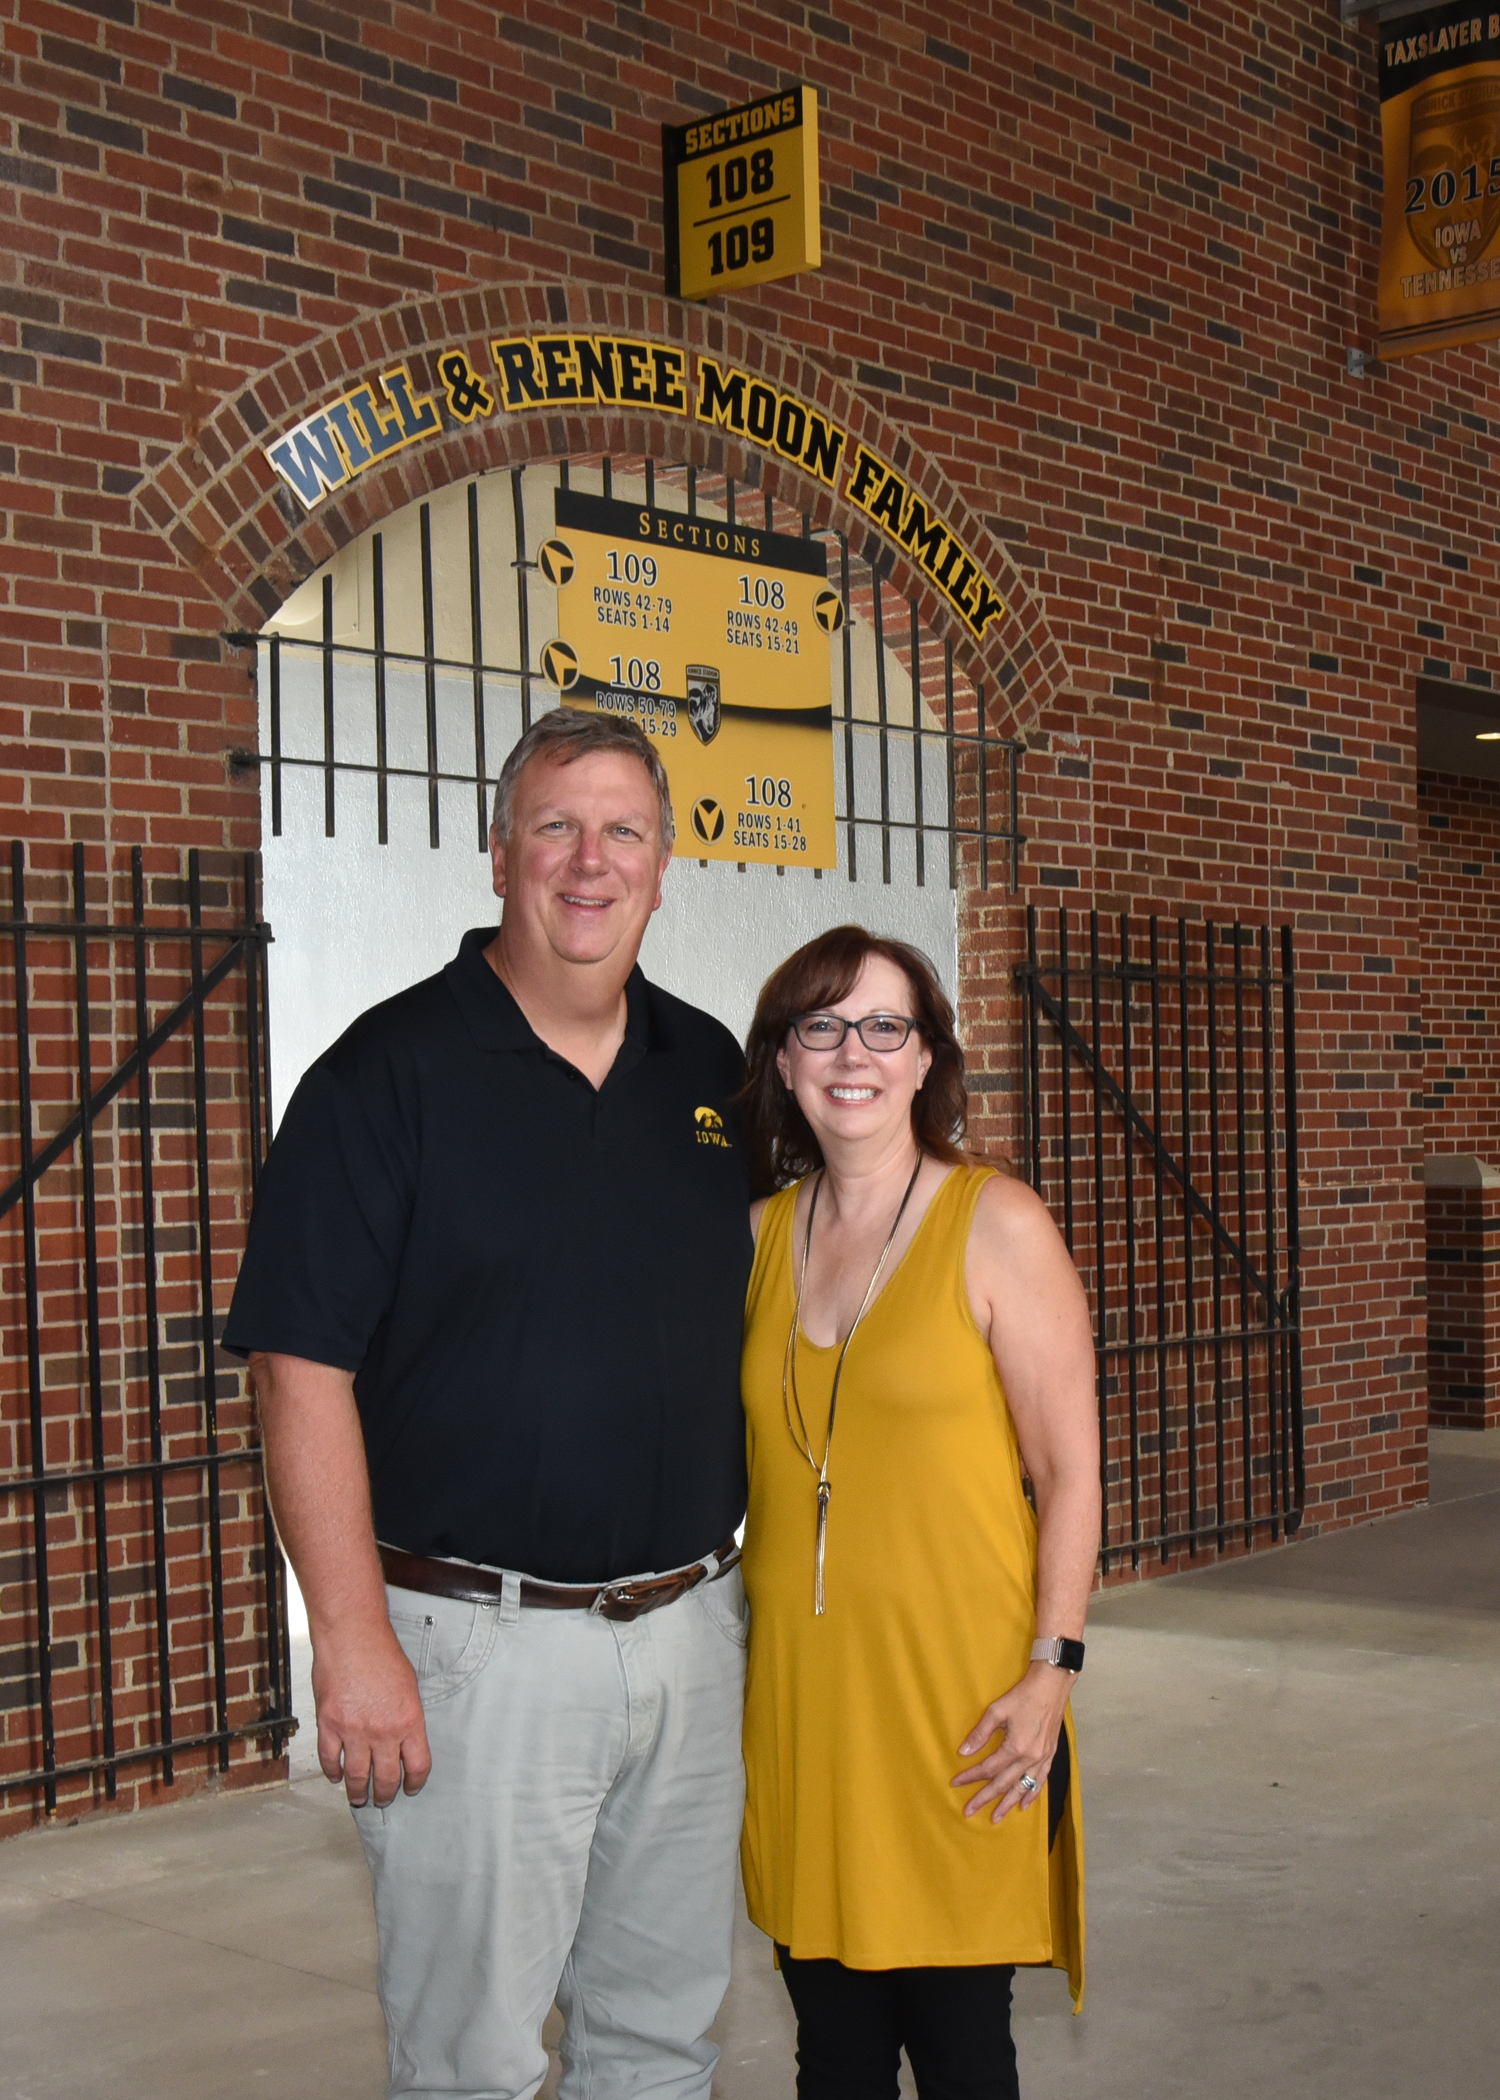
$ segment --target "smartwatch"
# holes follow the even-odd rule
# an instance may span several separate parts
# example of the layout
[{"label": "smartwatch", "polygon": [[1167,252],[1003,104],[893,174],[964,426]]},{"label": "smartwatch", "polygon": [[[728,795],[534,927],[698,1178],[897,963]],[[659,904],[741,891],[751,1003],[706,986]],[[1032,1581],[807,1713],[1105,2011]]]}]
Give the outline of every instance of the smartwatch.
[{"label": "smartwatch", "polygon": [[1048,1638],[1038,1638],[1032,1645],[1030,1656],[1031,1662],[1044,1662],[1074,1674],[1079,1673],[1083,1668],[1085,1649],[1082,1641],[1059,1636]]}]

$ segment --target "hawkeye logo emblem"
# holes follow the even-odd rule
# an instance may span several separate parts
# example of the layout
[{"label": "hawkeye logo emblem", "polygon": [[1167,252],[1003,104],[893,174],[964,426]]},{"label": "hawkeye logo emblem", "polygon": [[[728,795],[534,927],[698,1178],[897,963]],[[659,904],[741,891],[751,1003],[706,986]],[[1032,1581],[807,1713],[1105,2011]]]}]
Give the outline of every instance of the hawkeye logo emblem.
[{"label": "hawkeye logo emblem", "polygon": [[710,1106],[699,1106],[694,1112],[697,1142],[701,1145],[717,1146],[722,1149],[732,1149],[731,1143],[724,1134],[723,1117]]},{"label": "hawkeye logo emblem", "polygon": [[694,832],[704,844],[716,843],[724,834],[726,819],[722,806],[711,796],[702,796],[693,804],[691,812],[691,825]]}]

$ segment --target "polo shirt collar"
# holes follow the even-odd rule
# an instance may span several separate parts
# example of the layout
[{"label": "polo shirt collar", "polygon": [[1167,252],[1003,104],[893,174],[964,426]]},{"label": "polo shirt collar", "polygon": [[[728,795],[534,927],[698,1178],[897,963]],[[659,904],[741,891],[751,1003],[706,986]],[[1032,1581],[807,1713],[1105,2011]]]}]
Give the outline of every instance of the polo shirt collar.
[{"label": "polo shirt collar", "polygon": [[[444,977],[479,1048],[488,1050],[546,1050],[511,993],[486,959],[485,951],[496,935],[494,926],[471,929],[463,937],[457,956],[445,966]],[[651,989],[638,964],[632,970],[626,984],[627,1012],[625,1035],[611,1075],[629,1069],[656,1044]]]}]

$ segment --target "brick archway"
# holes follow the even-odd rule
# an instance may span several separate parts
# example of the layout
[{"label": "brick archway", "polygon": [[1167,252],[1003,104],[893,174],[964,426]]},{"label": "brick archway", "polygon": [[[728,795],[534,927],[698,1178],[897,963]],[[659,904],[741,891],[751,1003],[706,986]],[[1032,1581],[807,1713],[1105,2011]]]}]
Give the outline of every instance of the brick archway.
[{"label": "brick archway", "polygon": [[[901,589],[915,597],[932,632],[953,638],[959,661],[1012,709],[1012,728],[1037,722],[1066,684],[1067,666],[1041,606],[999,543],[906,432],[800,352],[705,309],[607,289],[527,284],[395,305],[290,356],[226,402],[144,483],[136,498],[142,527],[160,532],[220,605],[226,628],[255,631],[292,589],[362,531],[404,505],[476,473],[574,453],[661,453],[664,432],[682,460],[753,481],[812,516],[879,547]],[[648,411],[502,414],[464,427],[446,414],[442,432],[329,495],[311,514],[302,515],[265,460],[263,446],[359,378],[399,362],[409,366],[415,385],[444,401],[435,361],[448,346],[464,346],[478,370],[488,370],[490,336],[570,330],[639,334],[722,357],[820,407],[891,463],[976,555],[1005,599],[1008,613],[984,641],[977,644],[915,563],[873,531],[861,513],[804,472],[702,423]]]}]

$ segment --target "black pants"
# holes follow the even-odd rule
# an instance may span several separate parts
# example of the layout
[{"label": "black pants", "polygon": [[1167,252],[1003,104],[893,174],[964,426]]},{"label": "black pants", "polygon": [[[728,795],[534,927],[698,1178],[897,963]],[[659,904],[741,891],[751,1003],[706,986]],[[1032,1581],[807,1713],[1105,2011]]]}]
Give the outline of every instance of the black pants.
[{"label": "black pants", "polygon": [[798,2100],[897,2100],[899,2051],[905,2046],[922,2100],[1019,2100],[1015,2053],[1010,2031],[1012,1966],[929,1967],[871,1971],[853,1970],[834,1960],[793,1960],[785,1949],[778,1949],[781,1969],[798,2018]]}]

